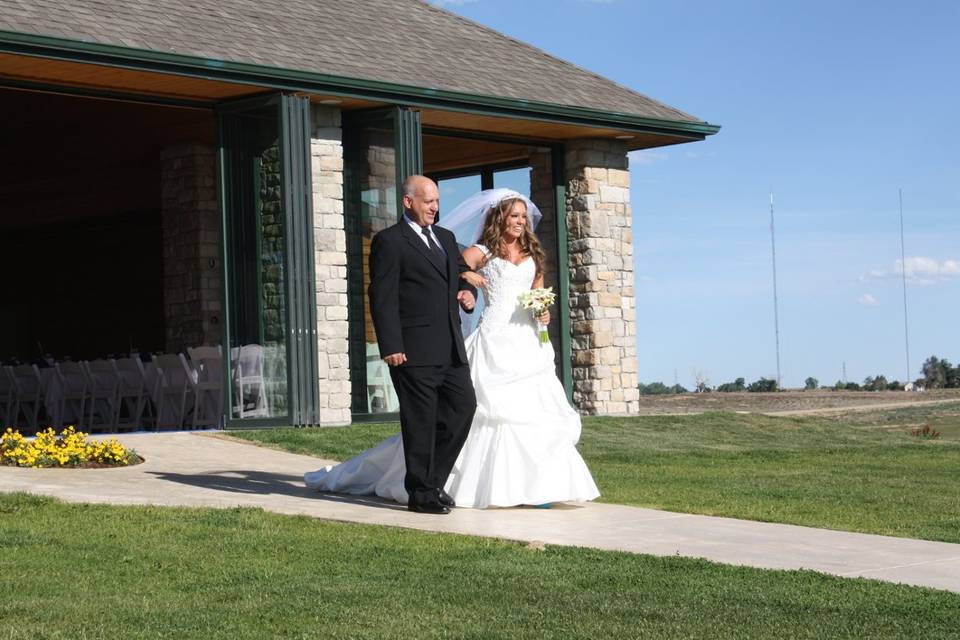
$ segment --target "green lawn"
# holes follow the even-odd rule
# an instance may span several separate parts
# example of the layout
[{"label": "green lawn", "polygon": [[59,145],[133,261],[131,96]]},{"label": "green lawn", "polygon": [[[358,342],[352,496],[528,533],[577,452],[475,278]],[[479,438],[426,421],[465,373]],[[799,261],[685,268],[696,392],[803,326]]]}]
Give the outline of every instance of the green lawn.
[{"label": "green lawn", "polygon": [[703,561],[551,547],[539,552],[505,541],[339,523],[245,509],[222,510],[72,505],[46,498],[0,494],[0,637],[7,639],[162,638],[190,639],[337,638],[926,638],[959,638],[960,595],[863,580],[841,579],[808,572],[767,571],[718,565]]},{"label": "green lawn", "polygon": [[[827,417],[786,418],[733,413],[625,418],[585,418],[580,448],[600,488],[603,501],[684,512],[724,516],[960,543],[960,434],[960,404],[944,404],[881,412],[857,412]],[[332,428],[234,432],[235,436],[325,458],[344,459],[399,430],[396,424]],[[910,436],[910,429],[928,425],[942,433],[938,440]]]}]

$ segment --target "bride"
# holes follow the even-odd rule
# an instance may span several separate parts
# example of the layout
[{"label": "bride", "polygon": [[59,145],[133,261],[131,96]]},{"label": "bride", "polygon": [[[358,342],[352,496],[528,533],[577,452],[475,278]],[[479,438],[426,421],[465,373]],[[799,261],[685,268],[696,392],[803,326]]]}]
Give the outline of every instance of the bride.
[{"label": "bride", "polygon": [[[478,508],[540,505],[568,501],[589,501],[600,495],[590,473],[575,447],[582,429],[579,415],[568,403],[562,386],[555,374],[553,348],[538,339],[537,320],[519,304],[518,296],[526,290],[543,286],[544,252],[532,230],[541,217],[535,205],[520,193],[506,189],[490,189],[473,196],[447,216],[443,225],[455,231],[459,240],[478,241],[462,253],[471,270],[463,276],[483,293],[483,308],[477,328],[464,340],[478,406],[468,436],[444,488],[458,506]],[[373,494],[407,504],[402,443],[399,433],[343,463],[304,474],[309,489],[363,495]],[[547,325],[549,311],[538,319]]]}]

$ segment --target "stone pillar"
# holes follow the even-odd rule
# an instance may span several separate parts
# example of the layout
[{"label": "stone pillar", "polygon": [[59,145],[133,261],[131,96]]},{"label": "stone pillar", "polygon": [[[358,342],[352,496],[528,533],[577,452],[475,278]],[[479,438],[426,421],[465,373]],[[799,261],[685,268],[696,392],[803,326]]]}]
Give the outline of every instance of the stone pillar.
[{"label": "stone pillar", "polygon": [[199,144],[184,144],[166,148],[161,153],[161,212],[163,243],[163,279],[165,336],[165,350],[174,353],[184,351],[187,347],[222,344],[222,328],[220,246],[220,222],[215,179],[216,166],[214,148]]},{"label": "stone pillar", "polygon": [[349,327],[348,314],[346,237],[344,219],[343,156],[341,116],[339,108],[314,105],[312,112],[311,150],[314,223],[318,342],[319,412],[321,425],[350,424],[351,391],[348,342]]},{"label": "stone pillar", "polygon": [[626,145],[620,142],[603,140],[577,140],[566,145],[567,208],[574,401],[584,414],[617,415],[637,413],[639,396],[636,371],[636,330],[629,177]]}]

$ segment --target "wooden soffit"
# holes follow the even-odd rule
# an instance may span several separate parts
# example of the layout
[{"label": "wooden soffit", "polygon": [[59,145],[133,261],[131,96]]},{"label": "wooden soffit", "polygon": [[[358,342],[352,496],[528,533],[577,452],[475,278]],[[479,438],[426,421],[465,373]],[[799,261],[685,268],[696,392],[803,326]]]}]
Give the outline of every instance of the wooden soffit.
[{"label": "wooden soffit", "polygon": [[[221,101],[252,96],[277,90],[270,87],[104,65],[9,53],[0,53],[0,86],[6,82],[9,86],[24,85],[55,91],[57,87],[106,93],[124,94],[212,104]],[[546,144],[581,138],[623,139],[629,150],[640,149],[688,142],[692,139],[672,135],[507,116],[495,116],[450,110],[423,108],[421,112],[423,127],[468,134],[485,134],[503,139]],[[312,102],[334,105],[343,110],[362,109],[386,105],[383,99],[370,99],[309,93]]]},{"label": "wooden soffit", "polygon": [[459,131],[469,135],[484,134],[492,134],[503,138],[548,144],[583,138],[598,138],[624,141],[629,150],[634,150],[676,144],[691,141],[682,137],[620,130],[524,119],[498,117],[450,111],[432,110],[422,110],[421,115],[423,128],[443,129],[453,135]]},{"label": "wooden soffit", "polygon": [[[0,83],[22,84],[51,87],[61,86],[72,89],[81,89],[107,93],[134,94],[166,99],[213,103],[219,101],[252,96],[274,90],[260,86],[108,66],[5,53],[0,53]],[[310,96],[315,101],[333,100],[342,108],[358,108],[376,106],[374,102],[328,96]]]}]

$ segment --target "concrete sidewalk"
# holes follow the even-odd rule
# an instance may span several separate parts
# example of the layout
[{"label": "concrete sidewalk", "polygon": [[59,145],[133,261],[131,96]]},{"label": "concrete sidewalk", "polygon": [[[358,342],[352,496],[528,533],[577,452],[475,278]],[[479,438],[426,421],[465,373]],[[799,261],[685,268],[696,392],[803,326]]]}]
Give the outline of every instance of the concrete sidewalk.
[{"label": "concrete sidewalk", "polygon": [[117,438],[140,453],[147,462],[130,468],[73,470],[0,467],[0,492],[22,491],[48,495],[75,502],[224,507],[258,507],[268,511],[344,521],[400,527],[658,555],[695,557],[728,564],[777,569],[808,569],[845,577],[862,577],[960,592],[960,545],[659,511],[611,504],[558,505],[550,509],[524,508],[481,510],[457,509],[446,517],[410,513],[401,505],[376,499],[312,493],[304,489],[302,474],[328,463],[316,458],[288,453],[202,433],[122,434]]}]

